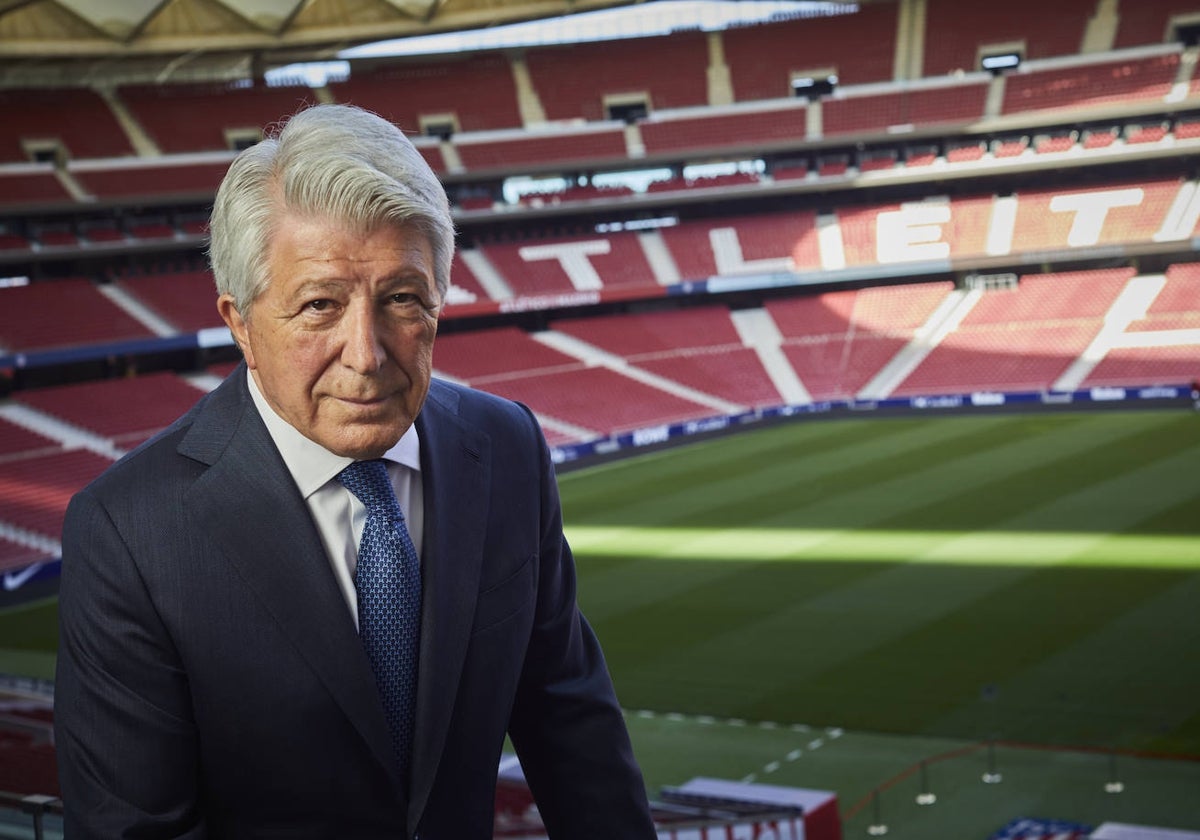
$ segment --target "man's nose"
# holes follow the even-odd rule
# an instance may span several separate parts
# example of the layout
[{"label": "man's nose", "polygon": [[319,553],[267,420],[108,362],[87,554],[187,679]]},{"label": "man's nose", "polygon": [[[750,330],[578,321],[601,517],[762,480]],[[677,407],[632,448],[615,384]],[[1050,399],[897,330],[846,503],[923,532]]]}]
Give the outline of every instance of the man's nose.
[{"label": "man's nose", "polygon": [[381,367],[386,356],[386,352],[381,341],[380,329],[373,312],[364,307],[351,310],[343,322],[343,335],[342,360],[344,364],[359,373],[373,373]]}]

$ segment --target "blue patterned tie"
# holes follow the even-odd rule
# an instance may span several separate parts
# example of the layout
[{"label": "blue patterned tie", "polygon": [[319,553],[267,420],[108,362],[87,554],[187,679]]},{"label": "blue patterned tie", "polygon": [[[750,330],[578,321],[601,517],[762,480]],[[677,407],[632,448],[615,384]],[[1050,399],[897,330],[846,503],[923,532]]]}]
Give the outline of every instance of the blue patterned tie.
[{"label": "blue patterned tie", "polygon": [[393,747],[403,773],[407,776],[411,755],[421,608],[421,585],[419,561],[390,481],[384,460],[357,461],[340,472],[337,479],[367,507],[367,518],[360,541],[355,575],[360,635],[375,675],[392,735]]}]

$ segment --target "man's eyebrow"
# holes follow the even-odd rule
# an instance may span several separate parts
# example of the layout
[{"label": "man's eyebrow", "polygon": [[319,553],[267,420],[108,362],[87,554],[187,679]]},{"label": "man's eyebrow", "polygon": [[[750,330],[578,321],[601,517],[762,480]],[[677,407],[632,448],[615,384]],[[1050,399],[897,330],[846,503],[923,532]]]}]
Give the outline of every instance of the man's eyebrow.
[{"label": "man's eyebrow", "polygon": [[391,289],[399,287],[410,288],[414,286],[428,287],[433,284],[433,278],[418,270],[406,270],[402,269],[384,278],[379,285],[381,289]]},{"label": "man's eyebrow", "polygon": [[308,295],[317,292],[327,292],[341,288],[342,284],[332,279],[311,278],[301,281],[294,289],[294,296],[298,297]]}]

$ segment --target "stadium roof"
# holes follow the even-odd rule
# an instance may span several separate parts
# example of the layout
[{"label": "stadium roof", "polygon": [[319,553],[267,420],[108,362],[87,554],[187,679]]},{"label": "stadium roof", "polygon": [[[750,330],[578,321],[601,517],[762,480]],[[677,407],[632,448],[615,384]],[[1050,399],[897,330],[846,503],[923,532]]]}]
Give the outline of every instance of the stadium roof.
[{"label": "stadium roof", "polygon": [[181,55],[197,51],[271,51],[291,48],[344,47],[374,40],[476,28],[630,4],[635,0],[0,0],[0,58],[70,58],[168,54]]},{"label": "stadium roof", "polygon": [[[351,47],[391,39],[492,28],[511,23],[549,19],[618,7],[673,5],[670,0],[0,0],[0,84],[47,83],[68,79],[100,81],[109,76],[128,76],[132,67],[137,74],[166,79],[237,77],[252,63],[257,67],[331,58]],[[794,6],[830,7],[840,4],[857,5],[849,0],[791,1]]]}]

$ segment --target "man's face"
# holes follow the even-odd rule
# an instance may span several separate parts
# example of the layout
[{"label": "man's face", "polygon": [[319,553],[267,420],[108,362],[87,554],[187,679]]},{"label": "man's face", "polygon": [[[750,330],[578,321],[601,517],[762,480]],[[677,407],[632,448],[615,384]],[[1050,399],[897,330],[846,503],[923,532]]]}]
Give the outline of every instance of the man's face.
[{"label": "man's face", "polygon": [[229,295],[222,295],[217,305],[241,348],[259,388],[275,411],[305,436],[337,454],[358,459],[378,458],[402,436],[416,419],[430,384],[432,350],[441,301],[436,289],[431,248],[427,236],[410,227],[386,225],[362,234],[331,220],[289,214],[280,219],[268,251],[269,282],[244,319]]}]

